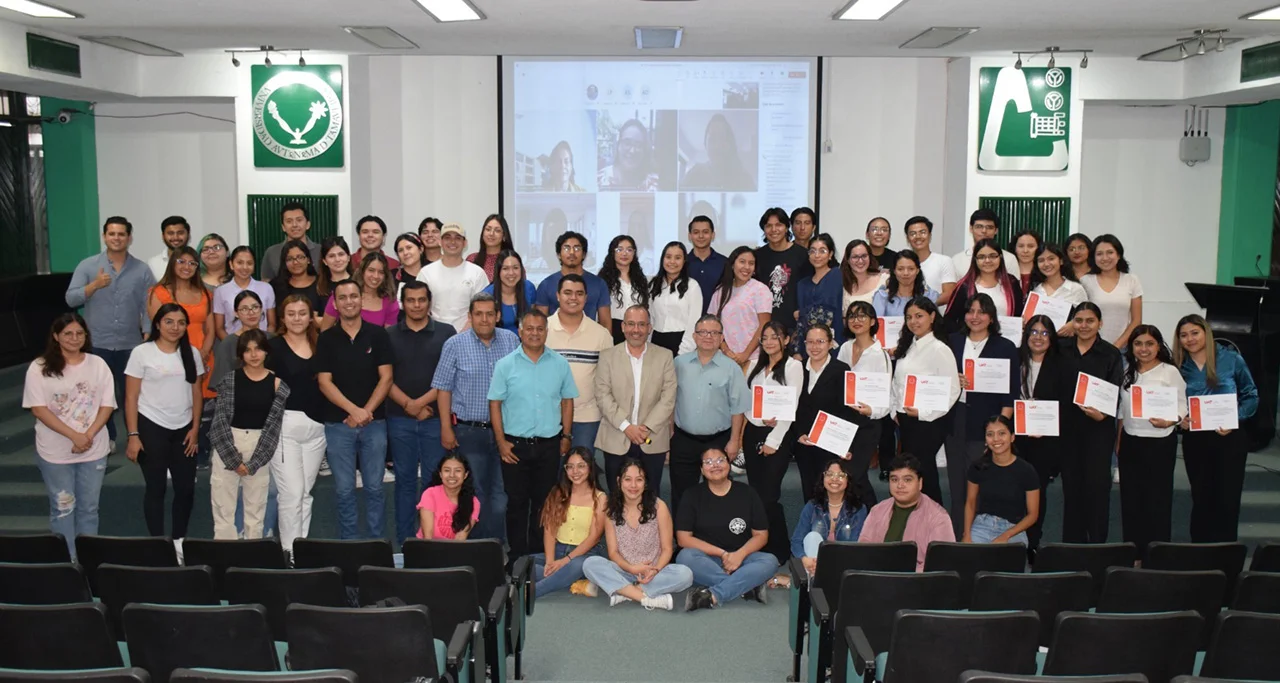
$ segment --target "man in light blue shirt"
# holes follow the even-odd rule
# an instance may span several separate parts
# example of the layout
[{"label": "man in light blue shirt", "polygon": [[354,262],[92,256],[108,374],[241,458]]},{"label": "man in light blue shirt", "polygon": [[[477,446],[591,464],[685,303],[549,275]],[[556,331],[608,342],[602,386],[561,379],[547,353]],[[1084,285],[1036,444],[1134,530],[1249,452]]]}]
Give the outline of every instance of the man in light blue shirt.
[{"label": "man in light blue shirt", "polygon": [[[139,344],[145,331],[149,331],[150,323],[145,309],[149,290],[157,283],[147,264],[127,253],[132,241],[132,225],[125,217],[114,216],[107,219],[103,228],[104,251],[86,258],[78,264],[74,271],[65,295],[66,304],[74,309],[82,307],[92,340],[92,352],[102,358],[111,369],[118,407],[124,407],[124,371],[133,348]],[[117,438],[117,428],[113,418],[107,425],[113,452]]]},{"label": "man in light blue shirt", "polygon": [[471,297],[468,314],[469,328],[445,341],[431,385],[436,390],[440,417],[441,443],[445,451],[457,450],[467,458],[480,506],[479,518],[468,538],[504,538],[504,520],[507,503],[497,446],[491,426],[488,391],[496,362],[519,347],[519,340],[513,332],[495,327],[501,312],[492,295],[482,293]]},{"label": "man in light blue shirt", "polygon": [[507,501],[506,519],[508,540],[513,558],[542,549],[541,507],[558,480],[560,457],[570,448],[574,400],[579,395],[568,361],[546,346],[548,321],[546,314],[536,308],[525,312],[520,323],[521,347],[496,363],[488,394],[493,431],[502,462],[502,475]]},{"label": "man in light blue shirt", "polygon": [[750,403],[750,394],[741,367],[719,351],[724,327],[717,316],[708,314],[701,317],[695,325],[694,337],[697,350],[677,357],[674,362],[677,385],[675,412],[675,430],[671,442],[670,468],[672,509],[678,511],[682,493],[697,484],[701,470],[701,455],[709,448],[723,449],[731,460],[741,449],[740,444],[746,411]]}]

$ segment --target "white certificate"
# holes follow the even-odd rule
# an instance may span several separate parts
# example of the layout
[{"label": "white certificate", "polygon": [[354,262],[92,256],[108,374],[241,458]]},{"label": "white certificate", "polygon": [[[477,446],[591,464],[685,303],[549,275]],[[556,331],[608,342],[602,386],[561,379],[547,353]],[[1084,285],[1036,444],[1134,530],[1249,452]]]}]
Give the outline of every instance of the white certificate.
[{"label": "white certificate", "polygon": [[1072,306],[1070,302],[1065,299],[1049,297],[1033,292],[1028,297],[1024,307],[1023,320],[1028,320],[1034,315],[1047,315],[1054,325],[1055,330],[1060,329],[1065,326],[1069,319]]},{"label": "white certificate", "polygon": [[807,438],[812,444],[837,456],[844,458],[851,450],[851,444],[859,428],[854,423],[839,418],[824,411],[819,411]]},{"label": "white certificate", "polygon": [[1178,390],[1173,387],[1133,385],[1130,389],[1130,418],[1144,420],[1153,418],[1175,422],[1179,420],[1178,411]]},{"label": "white certificate", "polygon": [[914,408],[922,412],[940,412],[944,413],[950,410],[952,405],[951,388],[952,376],[936,376],[908,374],[905,381],[904,408]]},{"label": "white certificate", "polygon": [[844,401],[845,405],[852,406],[862,403],[874,409],[887,409],[891,407],[891,388],[892,380],[890,374],[873,372],[861,373],[850,371],[845,373],[845,394]]},{"label": "white certificate", "polygon": [[996,358],[978,358],[964,360],[964,373],[971,392],[980,393],[1006,394],[1010,393],[1010,363],[1008,359]]},{"label": "white certificate", "polygon": [[758,386],[753,387],[752,396],[751,417],[758,420],[767,420],[794,421],[798,396],[796,387],[780,386]]},{"label": "white certificate", "polygon": [[1188,399],[1191,431],[1204,431],[1220,429],[1239,429],[1237,396],[1233,394],[1218,394],[1217,395],[1195,396]]},{"label": "white certificate", "polygon": [[1057,401],[1041,400],[1015,400],[1015,436],[1059,436],[1059,405]]},{"label": "white certificate", "polygon": [[1109,416],[1116,417],[1119,392],[1119,386],[1090,375],[1080,372],[1077,379],[1076,389],[1073,398],[1073,403],[1085,407],[1092,407]]},{"label": "white certificate", "polygon": [[998,316],[1001,336],[1013,342],[1015,346],[1020,346],[1022,338],[1023,328],[1023,321],[1021,317]]},{"label": "white certificate", "polygon": [[896,348],[900,337],[904,329],[904,317],[900,316],[878,317],[878,330],[876,334],[876,338],[882,348],[891,349]]}]

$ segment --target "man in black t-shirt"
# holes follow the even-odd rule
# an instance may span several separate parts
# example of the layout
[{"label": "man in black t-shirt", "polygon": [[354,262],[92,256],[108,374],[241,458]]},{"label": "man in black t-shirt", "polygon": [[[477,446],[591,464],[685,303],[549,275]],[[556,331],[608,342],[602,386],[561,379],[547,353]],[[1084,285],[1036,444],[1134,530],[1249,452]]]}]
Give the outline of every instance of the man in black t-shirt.
[{"label": "man in black t-shirt", "polygon": [[761,552],[768,539],[768,519],[759,495],[747,485],[733,482],[729,477],[729,461],[723,449],[711,448],[703,451],[701,471],[705,482],[684,493],[676,518],[675,526],[680,552],[676,561],[690,568],[697,586],[686,599],[686,611],[718,606],[741,596],[763,603],[767,601],[766,582],[773,577],[779,565],[773,554]]},{"label": "man in black t-shirt", "polygon": [[773,297],[771,320],[781,323],[790,331],[796,327],[797,295],[797,283],[803,277],[813,274],[806,249],[792,242],[789,216],[782,208],[774,207],[765,211],[759,222],[766,244],[753,250],[756,260],[755,278],[769,287]]}]

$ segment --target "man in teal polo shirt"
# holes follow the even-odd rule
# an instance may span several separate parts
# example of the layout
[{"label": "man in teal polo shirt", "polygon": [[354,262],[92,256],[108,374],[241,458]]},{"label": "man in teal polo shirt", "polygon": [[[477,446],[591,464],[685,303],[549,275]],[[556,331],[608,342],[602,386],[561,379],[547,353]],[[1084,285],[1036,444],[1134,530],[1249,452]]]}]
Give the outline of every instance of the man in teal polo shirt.
[{"label": "man in teal polo shirt", "polygon": [[512,559],[542,548],[541,507],[558,480],[560,457],[569,449],[573,419],[573,399],[579,395],[568,362],[559,354],[545,346],[548,322],[544,312],[532,307],[522,317],[520,323],[521,348],[496,362],[488,394],[491,422],[500,456],[504,485],[508,500],[506,512],[507,534]]}]

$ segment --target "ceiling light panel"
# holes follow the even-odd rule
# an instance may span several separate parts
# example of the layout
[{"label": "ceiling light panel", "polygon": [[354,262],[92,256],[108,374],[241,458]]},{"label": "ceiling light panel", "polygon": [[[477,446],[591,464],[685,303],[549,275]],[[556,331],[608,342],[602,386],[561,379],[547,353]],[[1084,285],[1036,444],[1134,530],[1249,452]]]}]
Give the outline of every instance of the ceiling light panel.
[{"label": "ceiling light panel", "polygon": [[417,44],[390,28],[383,26],[348,26],[343,28],[346,32],[377,48],[384,49],[415,49],[419,47]]},{"label": "ceiling light panel", "polygon": [[486,16],[467,0],[412,0],[437,21],[443,23],[450,22],[482,20]]},{"label": "ceiling light panel", "polygon": [[1246,14],[1240,18],[1244,20],[1280,20],[1280,6],[1276,6]]},{"label": "ceiling light panel", "polygon": [[82,16],[53,6],[29,0],[0,0],[0,8],[7,9],[37,18],[54,18],[69,19],[82,18]]},{"label": "ceiling light panel", "polygon": [[163,47],[121,36],[79,36],[83,40],[146,56],[167,57],[182,57],[181,53]]},{"label": "ceiling light panel", "polygon": [[977,31],[977,27],[932,27],[910,39],[898,47],[902,49],[937,49],[951,44]]},{"label": "ceiling light panel", "polygon": [[906,0],[852,0],[835,13],[834,18],[838,20],[873,21],[877,21],[882,19],[902,4]]},{"label": "ceiling light panel", "polygon": [[635,27],[636,48],[640,49],[673,49],[681,47],[683,29],[679,27]]}]

